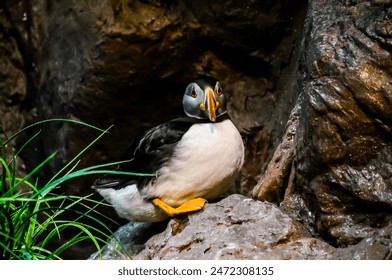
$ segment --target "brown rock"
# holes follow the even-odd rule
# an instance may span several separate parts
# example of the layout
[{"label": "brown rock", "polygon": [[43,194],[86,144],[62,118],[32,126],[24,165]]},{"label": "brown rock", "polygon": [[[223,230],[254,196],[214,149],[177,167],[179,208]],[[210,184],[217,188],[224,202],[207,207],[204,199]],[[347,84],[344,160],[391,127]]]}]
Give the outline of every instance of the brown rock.
[{"label": "brown rock", "polygon": [[[263,175],[253,190],[253,197],[259,200],[279,203],[283,200],[284,192],[286,196],[289,196],[293,190],[294,186],[293,177],[289,178],[290,174],[294,174],[293,166],[293,162],[295,151],[295,147],[296,141],[295,137],[300,121],[300,102],[294,108],[290,115],[289,119],[286,125],[285,132],[280,143],[276,149]],[[287,186],[286,193],[284,186]]]},{"label": "brown rock", "polygon": [[20,68],[23,63],[23,58],[20,52],[16,41],[11,34],[13,29],[15,28],[7,19],[7,12],[3,10],[0,10],[0,26],[2,27],[0,30],[0,82],[0,112],[1,120],[0,127],[4,130],[0,132],[1,138],[4,140],[3,132],[7,133],[8,138],[23,128],[24,123],[24,117],[20,107],[26,96],[26,77],[24,72]]},{"label": "brown rock", "polygon": [[[220,79],[229,100],[228,105],[231,118],[245,136],[248,149],[241,191],[245,194],[249,194],[266,166],[296,99],[292,92],[297,83],[296,74],[304,13],[305,1],[281,3],[271,3],[267,6],[253,1],[233,1],[228,3],[200,1],[196,4],[192,1],[125,1],[90,3],[71,1],[58,1],[52,4],[37,0],[35,11],[41,11],[42,19],[34,11],[30,17],[34,26],[39,27],[40,36],[36,36],[36,78],[39,91],[31,93],[31,106],[37,114],[27,116],[27,122],[55,117],[61,117],[79,120],[104,128],[114,124],[109,137],[104,137],[94,149],[88,152],[80,167],[89,166],[97,163],[117,160],[133,138],[154,125],[182,115],[181,98],[186,84],[198,74],[209,74]],[[49,176],[55,173],[97,135],[94,131],[79,126],[57,123],[43,126],[42,136],[31,150],[24,154],[29,166],[34,166],[49,154],[58,150],[56,158],[42,175]],[[83,180],[65,187],[69,193],[89,193],[91,180]]]},{"label": "brown rock", "polygon": [[303,64],[306,68],[306,76],[303,89],[304,99],[301,115],[302,120],[298,130],[295,162],[296,170],[295,184],[298,195],[302,196],[310,216],[314,220],[308,222],[308,227],[314,227],[321,236],[339,246],[345,246],[357,243],[368,236],[375,234],[382,228],[391,224],[392,220],[391,171],[392,158],[390,117],[392,113],[391,100],[392,87],[387,77],[391,75],[390,65],[391,57],[388,38],[383,30],[389,26],[384,17],[390,12],[390,8],[378,1],[347,3],[339,1],[314,0],[310,2],[308,13],[308,36],[306,40]]}]

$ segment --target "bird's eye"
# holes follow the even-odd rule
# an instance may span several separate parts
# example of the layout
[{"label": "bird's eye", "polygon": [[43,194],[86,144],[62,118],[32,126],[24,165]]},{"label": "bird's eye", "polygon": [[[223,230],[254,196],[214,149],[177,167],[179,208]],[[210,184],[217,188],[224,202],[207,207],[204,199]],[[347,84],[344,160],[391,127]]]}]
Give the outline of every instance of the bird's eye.
[{"label": "bird's eye", "polygon": [[194,88],[192,88],[191,95],[191,97],[196,98],[197,94]]},{"label": "bird's eye", "polygon": [[222,95],[222,89],[218,81],[215,87],[215,91],[218,95],[218,96]]}]

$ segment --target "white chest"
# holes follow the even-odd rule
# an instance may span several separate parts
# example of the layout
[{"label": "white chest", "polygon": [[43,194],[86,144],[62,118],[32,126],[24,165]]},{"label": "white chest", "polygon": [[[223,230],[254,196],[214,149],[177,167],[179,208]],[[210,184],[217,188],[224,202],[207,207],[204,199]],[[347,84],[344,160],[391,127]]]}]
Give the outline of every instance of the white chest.
[{"label": "white chest", "polygon": [[244,160],[244,149],[242,139],[238,131],[229,119],[219,123],[206,123],[193,125],[183,137],[176,148],[176,151],[169,163],[158,171],[158,178],[152,185],[146,186],[146,194],[150,196],[159,197],[167,203],[173,206],[179,205],[192,198],[201,197],[208,199],[213,199],[225,192],[230,186],[236,178]]}]

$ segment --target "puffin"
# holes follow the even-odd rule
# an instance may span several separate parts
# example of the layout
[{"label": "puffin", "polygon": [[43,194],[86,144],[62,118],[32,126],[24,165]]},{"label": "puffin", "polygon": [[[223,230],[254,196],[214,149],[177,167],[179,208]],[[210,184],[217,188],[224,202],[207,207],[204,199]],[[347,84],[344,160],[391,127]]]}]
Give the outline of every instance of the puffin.
[{"label": "puffin", "polygon": [[114,208],[119,217],[135,222],[159,222],[178,215],[191,213],[203,209],[207,201],[215,200],[224,194],[233,184],[237,178],[244,161],[244,147],[241,135],[228,116],[226,104],[226,98],[220,83],[217,79],[207,76],[199,76],[186,87],[182,102],[185,116],[170,121],[151,128],[142,135],[134,140],[129,146],[125,156],[128,161],[117,166],[115,170],[139,173],[155,174],[155,176],[136,176],[107,174],[94,182],[92,187]]}]

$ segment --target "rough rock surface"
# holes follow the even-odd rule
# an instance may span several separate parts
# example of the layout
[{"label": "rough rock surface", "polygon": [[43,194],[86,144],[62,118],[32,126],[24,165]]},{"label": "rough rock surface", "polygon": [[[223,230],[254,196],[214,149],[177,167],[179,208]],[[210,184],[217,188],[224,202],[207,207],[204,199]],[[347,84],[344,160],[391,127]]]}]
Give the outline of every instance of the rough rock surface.
[{"label": "rough rock surface", "polygon": [[[272,203],[253,200],[240,195],[232,195],[216,203],[208,204],[203,211],[193,214],[184,219],[172,219],[163,232],[155,235],[142,245],[138,239],[147,232],[146,225],[142,224],[136,226],[132,222],[119,229],[115,235],[125,248],[133,248],[128,256],[113,249],[118,247],[105,247],[102,252],[102,259],[122,259],[126,258],[139,259],[387,259],[392,257],[392,244],[390,240],[392,228],[379,233],[379,236],[370,236],[358,244],[347,248],[335,248],[320,239],[314,238],[306,231],[304,226],[291,218]],[[99,259],[97,252],[89,259]]]},{"label": "rough rock surface", "polygon": [[297,137],[295,166],[296,172],[295,184],[297,193],[304,199],[313,218],[312,225],[319,234],[336,245],[343,246],[354,244],[386,227],[390,227],[392,222],[392,161],[391,130],[392,104],[391,61],[390,23],[388,19],[392,11],[392,6],[384,1],[363,1],[349,2],[316,0],[310,2],[308,14],[308,34],[305,38],[305,50],[303,60],[306,75],[303,88],[304,100],[301,113],[301,121]]},{"label": "rough rock surface", "polygon": [[[26,125],[26,118],[25,110],[31,102],[30,97],[30,93],[35,92],[36,79],[34,75],[35,65],[32,59],[33,47],[36,42],[35,36],[37,33],[34,27],[28,27],[31,23],[31,19],[26,16],[23,16],[23,12],[31,8],[28,2],[24,6],[20,3],[12,3],[9,10],[6,4],[3,0],[0,4],[0,145],[1,145]],[[16,142],[14,138],[6,147],[5,152],[9,162],[16,149]],[[23,161],[19,156],[16,159],[17,168],[16,173],[22,177],[25,173],[25,166]],[[14,20],[17,16],[19,20]]]},{"label": "rough rock surface", "polygon": [[294,186],[293,178],[295,171],[293,168],[293,162],[295,154],[295,149],[297,141],[296,137],[298,128],[300,121],[301,102],[298,102],[291,112],[289,119],[286,125],[285,131],[281,141],[277,147],[263,175],[254,188],[252,194],[254,198],[263,201],[268,201],[278,203],[283,200],[283,197],[287,197],[292,194]]},{"label": "rough rock surface", "polygon": [[[150,259],[242,259],[283,258],[281,252],[273,252],[276,248],[305,237],[309,237],[301,225],[282,212],[273,204],[266,202],[260,202],[238,195],[232,195],[217,203],[209,204],[204,211],[189,216],[189,220],[171,220],[166,231],[151,238],[145,245],[147,247],[135,258]],[[284,258],[290,258],[289,254]]]},{"label": "rough rock surface", "polygon": [[90,256],[89,259],[95,260],[106,259],[104,260],[123,259],[131,259],[137,254],[144,248],[144,243],[152,236],[164,230],[165,226],[168,223],[164,222],[155,224],[139,222],[129,222],[129,223],[121,227],[115,232],[113,236],[115,241],[111,241],[109,244],[104,246],[101,251],[95,253]]},{"label": "rough rock surface", "polygon": [[0,132],[1,136],[5,132],[7,133],[8,137],[19,131],[24,126],[25,118],[21,110],[22,104],[26,100],[27,76],[23,71],[24,57],[23,50],[17,48],[23,43],[19,40],[23,38],[16,36],[17,37],[12,36],[18,26],[10,21],[12,15],[4,9],[0,9],[0,94],[0,104],[1,128],[5,130]]}]

